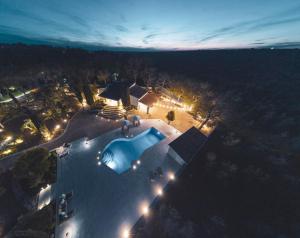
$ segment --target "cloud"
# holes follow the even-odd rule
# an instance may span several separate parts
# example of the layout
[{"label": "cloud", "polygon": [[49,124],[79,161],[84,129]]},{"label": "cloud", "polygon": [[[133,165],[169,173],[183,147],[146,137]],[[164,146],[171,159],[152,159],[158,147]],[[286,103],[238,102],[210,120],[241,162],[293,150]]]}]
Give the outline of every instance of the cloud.
[{"label": "cloud", "polygon": [[[87,28],[89,27],[89,25],[87,21],[82,18],[75,15],[73,15],[69,13],[65,12],[61,12],[61,15],[64,16],[68,18],[76,24],[82,27]],[[58,13],[58,11],[55,12]]]},{"label": "cloud", "polygon": [[[36,14],[30,13],[26,11],[20,9],[14,8],[8,5],[2,3],[1,2],[0,7],[1,8],[5,9],[5,14],[9,14],[13,16],[16,16],[21,17],[34,22],[37,24],[41,24],[42,25],[48,29],[53,31],[57,33],[66,32],[70,33],[70,34],[79,36],[85,33],[85,30],[70,26],[70,24],[66,24],[47,18],[40,16]],[[86,23],[81,18],[74,16],[68,16],[70,17],[76,22],[82,26],[86,26]]]},{"label": "cloud", "polygon": [[124,14],[121,13],[119,16],[122,22],[127,22],[127,19]]},{"label": "cloud", "polygon": [[150,27],[149,26],[145,24],[146,25],[142,25],[140,29],[143,31],[146,31],[150,29]]},{"label": "cloud", "polygon": [[251,43],[251,45],[265,45],[267,43],[263,42],[253,42],[255,43]]},{"label": "cloud", "polygon": [[281,25],[293,23],[300,22],[300,6],[294,8],[266,17],[261,18],[254,20],[241,22],[236,24],[218,29],[210,33],[196,42],[200,43],[225,36],[240,35],[252,32],[265,30],[271,27]]},{"label": "cloud", "polygon": [[133,47],[128,47],[124,46],[120,43],[117,44],[117,46],[108,46],[104,44],[99,43],[97,44],[93,43],[89,43],[77,41],[70,41],[67,39],[61,38],[57,39],[49,38],[34,38],[11,34],[5,34],[0,32],[0,42],[4,43],[5,44],[9,44],[20,43],[32,45],[49,45],[57,47],[63,47],[80,48],[92,51],[100,51],[98,50],[104,51],[102,50],[109,51],[113,51],[136,52],[140,52],[157,51],[157,50],[153,48]]},{"label": "cloud", "polygon": [[259,48],[270,48],[285,49],[300,48],[300,41],[291,41],[279,42],[271,43],[271,44],[267,42],[258,40],[259,41],[254,42],[248,45],[253,46],[255,46]]},{"label": "cloud", "polygon": [[150,34],[145,36],[143,39],[143,43],[145,44],[149,44],[151,40],[155,38],[155,37],[159,35],[155,33],[154,34]]},{"label": "cloud", "polygon": [[255,30],[253,31],[260,30],[264,30],[264,29],[269,27],[274,26],[285,24],[291,23],[298,22],[300,21],[300,16],[296,17],[294,17],[286,19],[273,19],[270,21],[262,22],[255,25],[249,28],[248,31],[250,31]]},{"label": "cloud", "polygon": [[271,48],[287,49],[296,48],[300,48],[300,40],[299,42],[297,41],[293,42],[280,42],[272,44],[267,45],[266,47]]},{"label": "cloud", "polygon": [[116,25],[115,28],[117,31],[122,32],[129,32],[129,29],[121,25]]}]

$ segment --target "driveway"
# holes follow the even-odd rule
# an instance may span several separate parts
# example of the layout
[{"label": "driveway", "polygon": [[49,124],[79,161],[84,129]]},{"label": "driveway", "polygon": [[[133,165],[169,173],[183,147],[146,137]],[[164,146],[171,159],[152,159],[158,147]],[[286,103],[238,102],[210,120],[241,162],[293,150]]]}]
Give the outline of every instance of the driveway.
[{"label": "driveway", "polygon": [[40,146],[51,150],[60,146],[64,143],[70,142],[78,139],[83,137],[87,137],[90,139],[94,138],[106,132],[116,128],[120,126],[120,122],[109,120],[99,118],[92,114],[85,111],[79,113],[74,116],[67,127],[65,132],[57,138],[47,143],[40,145]]},{"label": "driveway", "polygon": [[[38,147],[43,147],[51,150],[60,146],[64,143],[67,143],[78,139],[84,137],[88,137],[89,139],[94,138],[106,132],[114,129],[120,126],[120,122],[110,121],[103,119],[92,114],[86,111],[83,111],[78,113],[70,120],[68,125],[64,133],[58,137],[46,143],[35,146]],[[24,151],[16,153],[6,157],[6,158],[0,160],[0,170],[7,170],[13,167],[14,164],[19,157]],[[28,149],[35,148],[33,147]]]}]

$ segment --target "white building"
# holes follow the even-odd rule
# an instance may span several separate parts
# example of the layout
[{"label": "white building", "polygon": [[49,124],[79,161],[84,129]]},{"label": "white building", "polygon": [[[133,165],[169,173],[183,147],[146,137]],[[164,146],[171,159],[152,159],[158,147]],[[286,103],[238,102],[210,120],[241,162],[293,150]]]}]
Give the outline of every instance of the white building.
[{"label": "white building", "polygon": [[149,92],[141,98],[138,102],[138,106],[137,108],[143,112],[149,114],[151,111],[151,109],[155,103],[156,103],[158,99],[156,95],[153,93]]},{"label": "white building", "polygon": [[100,94],[99,96],[103,98],[106,104],[110,106],[122,106],[124,99],[129,96],[129,102],[132,106],[141,111],[145,113],[150,113],[151,108],[153,107],[154,103],[156,103],[158,99],[156,95],[152,93],[146,88],[139,86],[135,83],[131,85],[127,82],[121,81],[114,81],[106,87]]},{"label": "white building", "polygon": [[142,87],[135,84],[133,84],[129,89],[130,97],[130,101],[131,105],[137,108],[138,108],[138,104],[139,100],[145,96],[148,92],[148,90],[147,89]]}]

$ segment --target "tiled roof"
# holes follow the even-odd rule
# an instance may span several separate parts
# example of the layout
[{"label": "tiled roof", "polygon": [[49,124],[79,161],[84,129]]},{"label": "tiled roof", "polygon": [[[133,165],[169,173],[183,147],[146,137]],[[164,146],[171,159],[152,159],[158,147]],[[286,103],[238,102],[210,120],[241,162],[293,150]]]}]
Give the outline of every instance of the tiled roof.
[{"label": "tiled roof", "polygon": [[155,95],[157,94],[151,93],[150,92],[148,93],[138,101],[148,106],[151,106],[158,101],[158,97]]},{"label": "tiled roof", "polygon": [[139,99],[145,95],[148,91],[148,90],[142,87],[135,84],[134,86],[130,87],[130,95],[135,97]]},{"label": "tiled roof", "polygon": [[187,163],[189,163],[192,159],[200,150],[207,140],[207,137],[203,134],[196,128],[192,127],[184,133],[169,144],[170,147]]},{"label": "tiled roof", "polygon": [[110,83],[102,93],[100,93],[100,96],[106,98],[117,101],[121,99],[123,94],[122,90],[126,90],[126,87],[127,89],[129,85],[128,85],[129,83],[125,81],[112,81],[114,82]]}]

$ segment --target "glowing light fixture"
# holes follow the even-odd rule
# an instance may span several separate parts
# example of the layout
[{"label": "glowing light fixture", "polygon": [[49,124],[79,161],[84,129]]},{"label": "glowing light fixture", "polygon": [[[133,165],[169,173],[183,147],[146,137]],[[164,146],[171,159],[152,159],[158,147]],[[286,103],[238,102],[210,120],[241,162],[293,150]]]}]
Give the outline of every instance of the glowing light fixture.
[{"label": "glowing light fixture", "polygon": [[8,149],[2,152],[3,155],[7,155],[13,152],[12,151],[11,149]]},{"label": "glowing light fixture", "polygon": [[169,172],[168,176],[169,180],[174,181],[175,180],[175,176],[173,172]]},{"label": "glowing light fixture", "polygon": [[99,167],[101,165],[101,161],[98,161],[97,165],[98,164]]},{"label": "glowing light fixture", "polygon": [[127,228],[125,228],[122,233],[122,238],[129,238],[130,236],[129,229]]},{"label": "glowing light fixture", "polygon": [[149,210],[148,206],[144,205],[146,206],[143,206],[142,211],[143,215],[146,216],[149,214]]},{"label": "glowing light fixture", "polygon": [[163,194],[163,190],[159,185],[156,190],[156,194],[159,196],[162,196]]},{"label": "glowing light fixture", "polygon": [[137,160],[137,164],[140,165],[141,164],[140,160]]},{"label": "glowing light fixture", "polygon": [[18,144],[19,144],[23,143],[23,139],[19,138],[17,139],[16,139],[15,143]]},{"label": "glowing light fixture", "polygon": [[55,127],[55,130],[57,130],[61,128],[61,127],[58,123]]},{"label": "glowing light fixture", "polygon": [[89,148],[90,146],[89,141],[86,139],[84,142],[84,146],[85,148]]},{"label": "glowing light fixture", "polygon": [[137,166],[135,165],[133,165],[133,170],[136,170],[137,168]]}]

